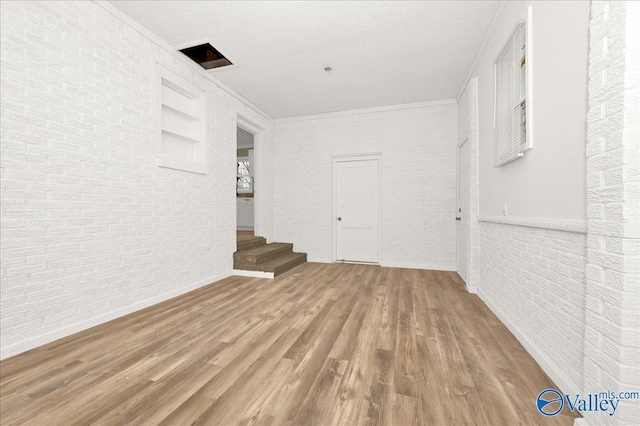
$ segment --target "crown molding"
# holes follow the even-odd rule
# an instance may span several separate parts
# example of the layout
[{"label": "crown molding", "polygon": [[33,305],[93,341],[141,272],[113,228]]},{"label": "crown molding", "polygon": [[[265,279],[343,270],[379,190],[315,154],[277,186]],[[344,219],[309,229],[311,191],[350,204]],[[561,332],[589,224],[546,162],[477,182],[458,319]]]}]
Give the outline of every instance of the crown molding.
[{"label": "crown molding", "polygon": [[413,109],[449,105],[456,105],[456,99],[446,99],[444,100],[428,101],[424,102],[405,104],[374,107],[341,111],[307,115],[287,118],[275,119],[275,123],[286,123],[330,118],[344,116],[381,112],[409,109]]},{"label": "crown molding", "polygon": [[498,22],[506,6],[506,0],[502,0],[499,5],[494,15],[487,31],[474,57],[474,59],[469,69],[456,97],[456,102],[458,102],[469,82],[478,65],[480,59],[484,53],[489,42],[495,31]]},{"label": "crown molding", "polygon": [[182,62],[186,64],[201,75],[205,77],[222,90],[258,113],[268,120],[272,121],[275,119],[242,95],[222,82],[202,68],[202,67],[190,60],[186,60],[187,57],[168,43],[146,28],[132,18],[121,10],[114,6],[111,2],[104,0],[93,0],[93,2],[140,33],[142,35],[150,40]]}]

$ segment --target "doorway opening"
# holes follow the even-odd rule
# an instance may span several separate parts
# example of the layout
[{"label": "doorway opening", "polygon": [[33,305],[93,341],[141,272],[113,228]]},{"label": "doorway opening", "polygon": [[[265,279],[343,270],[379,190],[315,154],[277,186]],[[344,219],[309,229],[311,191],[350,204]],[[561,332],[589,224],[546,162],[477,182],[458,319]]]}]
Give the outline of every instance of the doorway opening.
[{"label": "doorway opening", "polygon": [[237,239],[254,235],[255,227],[254,180],[254,134],[240,127],[237,127],[237,145],[236,168],[236,231]]}]

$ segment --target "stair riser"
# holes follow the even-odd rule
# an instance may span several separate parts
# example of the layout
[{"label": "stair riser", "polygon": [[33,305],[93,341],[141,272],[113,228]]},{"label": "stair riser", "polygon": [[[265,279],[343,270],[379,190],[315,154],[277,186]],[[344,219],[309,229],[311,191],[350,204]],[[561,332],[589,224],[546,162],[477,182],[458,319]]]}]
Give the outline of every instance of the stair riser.
[{"label": "stair riser", "polygon": [[279,247],[274,248],[267,252],[254,255],[248,255],[236,252],[234,255],[234,262],[243,263],[253,264],[253,265],[264,262],[287,253],[291,253],[293,248],[293,244],[288,244],[290,245]]},{"label": "stair riser", "polygon": [[304,256],[282,265],[277,268],[274,272],[274,278],[306,262],[306,253]]},{"label": "stair riser", "polygon": [[[241,270],[255,271],[266,272],[272,272],[280,274],[302,263],[306,262],[306,254],[302,253],[294,253],[297,255],[292,259],[288,260],[275,266],[262,264],[250,264],[240,263],[234,262],[234,269]],[[286,254],[283,256],[290,256],[293,254]]]},{"label": "stair riser", "polygon": [[266,241],[263,237],[259,239],[246,241],[238,241],[237,244],[237,251],[247,250],[256,247],[263,245],[266,245]]}]

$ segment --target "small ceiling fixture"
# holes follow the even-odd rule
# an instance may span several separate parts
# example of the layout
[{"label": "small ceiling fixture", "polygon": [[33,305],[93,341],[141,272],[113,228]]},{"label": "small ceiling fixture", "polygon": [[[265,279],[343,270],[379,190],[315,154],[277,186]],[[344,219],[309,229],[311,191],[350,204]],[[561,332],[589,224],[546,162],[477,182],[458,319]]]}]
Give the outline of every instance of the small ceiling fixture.
[{"label": "small ceiling fixture", "polygon": [[331,73],[332,72],[332,68],[328,66],[324,68],[324,71],[328,73]]},{"label": "small ceiling fixture", "polygon": [[180,51],[200,65],[206,70],[231,65],[233,63],[226,58],[210,44],[208,43],[182,49]]}]

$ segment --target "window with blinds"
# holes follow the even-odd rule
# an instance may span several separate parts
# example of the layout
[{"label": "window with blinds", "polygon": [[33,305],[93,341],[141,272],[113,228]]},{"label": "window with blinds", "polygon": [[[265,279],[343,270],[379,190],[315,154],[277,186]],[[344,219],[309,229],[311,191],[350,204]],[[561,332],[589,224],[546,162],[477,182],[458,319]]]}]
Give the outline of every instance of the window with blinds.
[{"label": "window with blinds", "polygon": [[526,24],[522,22],[517,25],[514,31],[499,55],[495,63],[495,121],[494,125],[495,147],[495,165],[500,166],[522,157],[525,150],[530,148],[527,118],[528,100],[528,92],[527,71],[528,65]]}]

